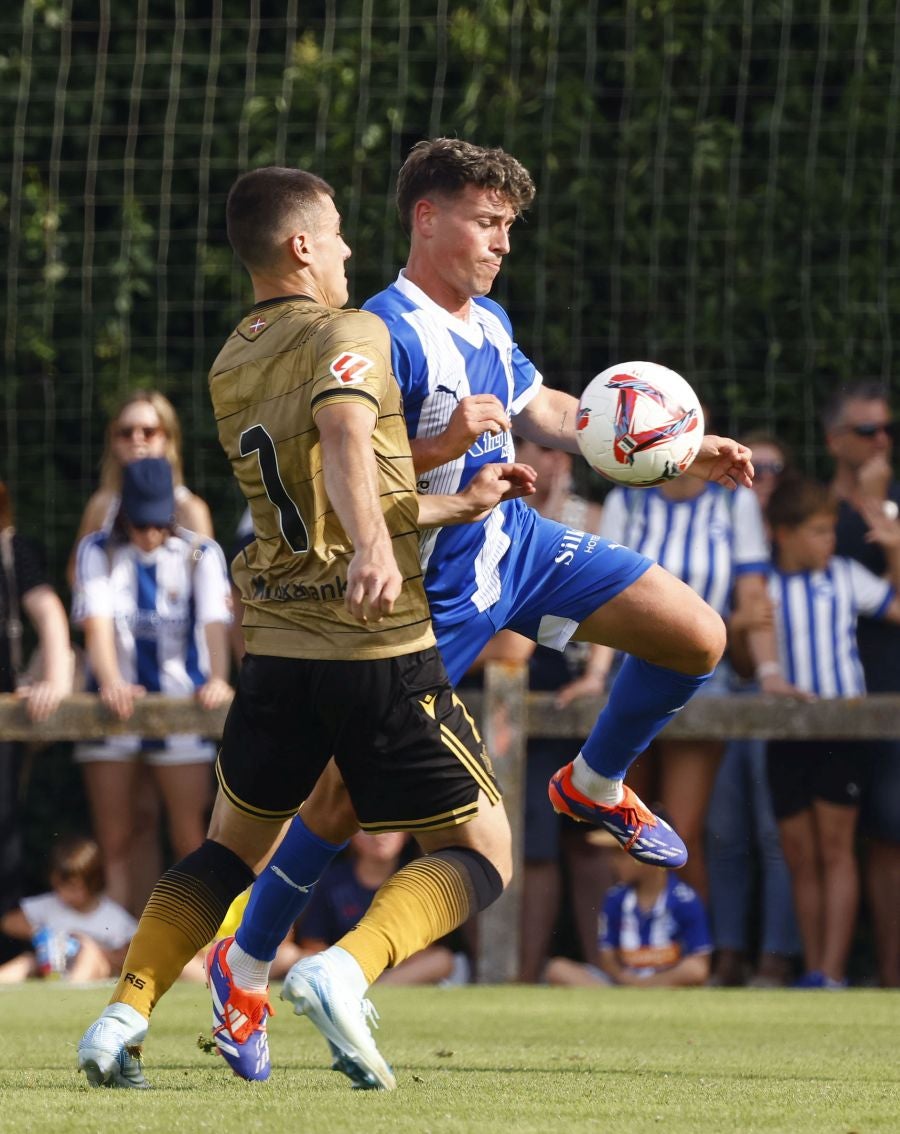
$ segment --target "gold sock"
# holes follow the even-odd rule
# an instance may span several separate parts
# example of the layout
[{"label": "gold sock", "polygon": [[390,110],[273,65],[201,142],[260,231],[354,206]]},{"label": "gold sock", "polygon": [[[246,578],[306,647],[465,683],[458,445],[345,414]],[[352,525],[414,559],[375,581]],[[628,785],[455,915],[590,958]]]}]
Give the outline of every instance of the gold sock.
[{"label": "gold sock", "polygon": [[157,1001],[173,984],[186,964],[213,939],[233,899],[253,881],[253,873],[239,857],[220,844],[207,839],[202,846],[162,875],[150,896],[126,955],[121,974],[110,1001],[126,1003],[148,1018]]},{"label": "gold sock", "polygon": [[453,930],[466,920],[472,907],[472,892],[468,872],[460,862],[434,854],[421,857],[399,871],[380,887],[362,921],[337,943],[357,960],[369,985],[387,968],[395,965]]}]

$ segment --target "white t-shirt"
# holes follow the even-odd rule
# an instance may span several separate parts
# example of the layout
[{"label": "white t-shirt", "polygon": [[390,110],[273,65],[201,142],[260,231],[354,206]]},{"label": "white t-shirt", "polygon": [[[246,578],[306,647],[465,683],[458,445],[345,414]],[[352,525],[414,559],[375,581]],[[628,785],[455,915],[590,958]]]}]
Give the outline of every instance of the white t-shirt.
[{"label": "white t-shirt", "polygon": [[137,928],[137,922],[128,911],[105,895],[100,896],[98,905],[90,912],[81,912],[67,905],[52,891],[44,894],[27,897],[21,901],[21,908],[33,929],[46,928],[54,932],[67,933],[78,933],[91,938],[105,949],[118,949],[129,943]]}]

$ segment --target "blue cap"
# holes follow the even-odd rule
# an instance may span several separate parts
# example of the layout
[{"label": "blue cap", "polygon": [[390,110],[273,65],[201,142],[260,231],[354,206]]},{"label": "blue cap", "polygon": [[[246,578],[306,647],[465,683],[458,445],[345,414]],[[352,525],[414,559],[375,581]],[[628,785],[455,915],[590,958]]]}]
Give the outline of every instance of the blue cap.
[{"label": "blue cap", "polygon": [[170,464],[166,458],[144,458],[128,464],[124,467],[121,500],[121,510],[125,518],[135,526],[149,526],[168,527],[174,525],[175,504],[172,474]]}]

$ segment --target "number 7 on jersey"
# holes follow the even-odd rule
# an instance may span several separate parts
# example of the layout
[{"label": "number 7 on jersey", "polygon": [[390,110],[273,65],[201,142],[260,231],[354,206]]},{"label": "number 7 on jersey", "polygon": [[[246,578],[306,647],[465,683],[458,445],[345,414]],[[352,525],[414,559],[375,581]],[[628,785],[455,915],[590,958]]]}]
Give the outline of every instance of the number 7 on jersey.
[{"label": "number 7 on jersey", "polygon": [[257,454],[262,481],[269,499],[278,512],[281,531],[286,541],[295,554],[305,553],[309,548],[308,531],[295,502],[288,493],[281,478],[274,441],[262,424],[257,424],[240,433],[239,450],[241,457]]}]

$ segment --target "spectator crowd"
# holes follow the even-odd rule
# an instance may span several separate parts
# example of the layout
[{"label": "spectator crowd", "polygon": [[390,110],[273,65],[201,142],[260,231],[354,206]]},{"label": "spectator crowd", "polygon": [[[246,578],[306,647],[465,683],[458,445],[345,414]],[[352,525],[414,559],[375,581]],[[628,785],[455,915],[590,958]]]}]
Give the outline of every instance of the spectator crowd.
[{"label": "spectator crowd", "polygon": [[[849,979],[900,987],[900,740],[683,741],[661,737],[637,760],[627,779],[643,799],[655,800],[690,848],[687,867],[672,873],[637,864],[599,832],[554,813],[545,796],[548,775],[576,754],[578,745],[546,734],[528,741],[520,980],[565,985],[846,987]],[[726,618],[729,654],[701,695],[757,693],[806,700],[900,691],[900,484],[892,473],[894,423],[883,387],[862,383],[840,391],[825,408],[822,428],[834,475],[826,486],[802,474],[779,438],[759,433],[743,438],[754,450],[755,486],[734,491],[689,477],[648,489],[613,488],[601,507],[575,494],[571,456],[522,441],[516,450],[540,475],[531,503],[542,515],[636,549],[681,578]],[[175,410],[161,393],[140,390],[123,401],[109,421],[98,489],[87,503],[69,563],[70,613],[52,586],[39,546],[16,530],[12,500],[0,484],[0,692],[17,694],[33,721],[45,720],[75,687],[96,692],[110,713],[124,722],[147,691],[194,698],[209,710],[231,698],[231,669],[240,664],[239,613],[207,505],[183,484],[180,428]],[[88,828],[47,847],[46,894],[23,893],[22,781],[29,765],[24,744],[0,740],[0,983],[53,974],[80,981],[114,976],[145,900],[167,857],[179,860],[203,841],[213,794],[215,745],[208,737],[179,735],[153,741],[135,734],[78,743],[73,750],[89,809]],[[363,914],[379,885],[416,850],[404,836],[359,836],[323,878],[315,898],[280,951],[282,973],[299,957],[329,945]],[[485,661],[527,663],[532,690],[552,691],[560,714],[577,698],[601,698],[619,661],[610,648],[571,642],[561,654],[506,630],[491,642],[466,680],[475,682]],[[455,983],[468,973],[464,934],[431,947],[384,977],[397,983]],[[861,925],[873,959],[870,966],[852,964]],[[38,649],[23,656],[23,621]]]}]

